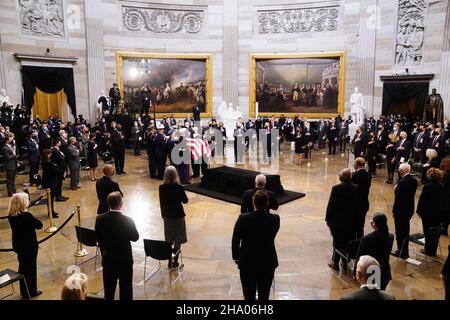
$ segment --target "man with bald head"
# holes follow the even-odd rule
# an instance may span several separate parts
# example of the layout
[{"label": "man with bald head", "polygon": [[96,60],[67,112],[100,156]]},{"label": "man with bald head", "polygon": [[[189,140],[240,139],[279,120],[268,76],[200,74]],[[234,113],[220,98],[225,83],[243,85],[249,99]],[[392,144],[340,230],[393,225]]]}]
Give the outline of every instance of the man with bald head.
[{"label": "man with bald head", "polygon": [[267,209],[277,210],[279,206],[276,197],[274,193],[265,189],[266,183],[266,177],[262,174],[258,174],[255,179],[255,188],[245,191],[243,195],[241,207],[241,213],[254,212],[253,201],[253,197],[255,193],[259,190],[266,190],[269,195],[269,208]]},{"label": "man with bald head", "polygon": [[[325,220],[333,238],[333,255],[332,260],[328,265],[335,270],[339,272],[339,267],[340,255],[336,254],[336,250],[342,251],[346,250],[348,243],[356,238],[356,223],[358,216],[358,203],[355,199],[355,195],[358,196],[358,186],[352,182],[352,175],[350,169],[346,168],[339,172],[339,179],[341,183],[332,187],[327,208]],[[348,267],[344,264],[343,266],[344,270]]]},{"label": "man with bald head", "polygon": [[104,176],[96,182],[96,187],[97,195],[99,202],[97,214],[101,214],[109,211],[109,206],[107,200],[109,194],[116,191],[123,195],[118,183],[111,179],[115,172],[112,165],[108,164],[104,166],[103,171]]}]

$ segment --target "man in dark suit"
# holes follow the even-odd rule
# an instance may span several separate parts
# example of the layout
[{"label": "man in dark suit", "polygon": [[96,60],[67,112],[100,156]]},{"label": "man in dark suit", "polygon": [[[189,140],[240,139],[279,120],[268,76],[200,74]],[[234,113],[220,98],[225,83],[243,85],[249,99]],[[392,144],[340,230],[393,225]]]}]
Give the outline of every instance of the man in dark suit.
[{"label": "man in dark suit", "polygon": [[365,256],[361,256],[357,264],[356,279],[361,284],[360,290],[349,294],[341,298],[343,300],[395,300],[394,296],[380,289],[377,283],[377,272],[380,273],[380,265],[377,260],[372,257],[368,255],[363,255]]},{"label": "man in dark suit", "polygon": [[450,301],[450,244],[448,247],[448,255],[441,272],[440,278],[443,280],[445,292],[445,300]]},{"label": "man in dark suit", "polygon": [[440,127],[436,127],[434,131],[434,135],[432,139],[429,142],[429,148],[434,149],[438,153],[438,157],[437,158],[439,162],[445,157],[445,137],[441,134],[442,130]]},{"label": "man in dark suit", "polygon": [[256,290],[258,290],[258,300],[267,301],[269,298],[271,285],[273,280],[275,270],[278,266],[278,260],[274,241],[280,226],[280,219],[278,215],[270,213],[268,209],[269,205],[269,196],[266,190],[257,190],[253,197],[253,205],[256,211],[241,214],[237,220],[234,229],[232,239],[232,256],[239,268],[242,287],[245,300],[250,300],[252,301],[256,299]]},{"label": "man in dark suit", "polygon": [[124,215],[121,212],[123,205],[122,197],[119,191],[109,194],[107,199],[110,211],[97,216],[95,227],[98,242],[102,255],[103,277],[105,300],[114,300],[116,286],[119,279],[120,300],[133,300],[133,295],[132,281],[133,279],[133,258],[131,245],[130,241],[136,242],[139,238],[139,234],[137,230],[134,222],[131,218]]},{"label": "man in dark suit", "polygon": [[[241,213],[254,212],[253,201],[253,197],[255,193],[259,190],[265,190],[266,178],[263,174],[258,174],[255,179],[255,188],[244,192],[241,207]],[[274,193],[266,190],[269,196],[269,209],[277,210],[279,206],[276,197]]]},{"label": "man in dark suit", "polygon": [[39,160],[40,156],[39,149],[38,132],[36,131],[32,131],[29,138],[27,139],[25,143],[27,150],[28,156],[27,156],[29,164],[29,182],[31,186],[35,186],[36,185],[36,181],[35,180],[34,175],[38,174],[39,170]]},{"label": "man in dark suit", "polygon": [[61,142],[61,141],[57,139],[53,141],[53,146],[51,154],[51,162],[55,163],[57,166],[58,175],[57,180],[57,185],[55,189],[55,200],[58,201],[65,201],[69,199],[70,198],[62,196],[62,184],[64,179],[66,167],[65,157],[64,153],[60,150]]},{"label": "man in dark suit", "polygon": [[124,169],[125,155],[125,137],[123,133],[121,125],[114,122],[110,125],[112,126],[111,131],[111,138],[112,150],[114,157],[114,161],[116,169],[117,174],[127,174],[122,170]]},{"label": "man in dark suit", "polygon": [[[375,258],[379,262],[381,270],[380,289],[385,291],[385,289],[392,278],[391,274],[390,263],[389,265],[390,252],[394,236],[389,234],[389,230],[387,224],[387,217],[382,213],[378,212],[374,214],[371,225],[374,230],[373,232],[368,234],[361,238],[357,254],[356,261],[357,262],[361,256],[368,255]],[[354,275],[356,275],[356,267],[354,270]]]},{"label": "man in dark suit", "polygon": [[123,196],[118,183],[112,180],[112,176],[114,175],[114,168],[110,165],[105,165],[103,169],[104,176],[96,182],[96,190],[99,203],[97,211],[97,214],[108,212],[110,208],[109,207],[107,201],[107,196],[113,192],[119,192]]},{"label": "man in dark suit", "polygon": [[[164,127],[161,123],[157,127],[158,132],[155,137],[153,143],[153,157],[155,158],[156,166],[158,172],[157,179],[163,180],[165,169],[167,157],[167,148],[166,139],[164,133]],[[153,176],[157,175],[153,172]],[[152,176],[152,171],[151,174]]]},{"label": "man in dark suit", "polygon": [[[358,193],[358,186],[351,182],[351,171],[347,168],[340,171],[339,176],[341,183],[332,188],[327,208],[325,220],[333,238],[333,255],[332,260],[328,265],[335,270],[339,272],[339,266],[340,256],[334,253],[336,249],[341,250],[347,248],[348,243],[356,237],[355,221],[357,220],[358,212],[358,205],[354,198]],[[344,264],[344,270],[346,267]]]},{"label": "man in dark suit", "polygon": [[354,166],[355,171],[352,175],[352,182],[358,186],[359,193],[356,201],[358,202],[358,215],[355,227],[356,227],[357,237],[359,240],[364,234],[364,230],[365,218],[367,213],[369,209],[369,193],[371,185],[372,178],[370,174],[365,170],[365,159],[360,157],[355,159]]},{"label": "man in dark suit", "polygon": [[415,135],[413,141],[413,149],[414,161],[416,162],[420,162],[424,163],[427,161],[425,157],[425,153],[428,145],[429,135],[427,135],[425,129],[424,125],[420,125],[418,131]]},{"label": "man in dark suit", "polygon": [[398,183],[395,187],[395,198],[393,208],[393,213],[395,226],[397,249],[392,255],[405,259],[409,258],[408,243],[407,238],[409,237],[410,227],[410,220],[414,214],[415,202],[415,195],[418,185],[417,181],[410,173],[411,168],[409,164],[404,163],[399,166],[399,173],[400,179]]},{"label": "man in dark suit", "polygon": [[400,138],[397,142],[394,148],[395,148],[396,154],[396,163],[399,164],[403,163],[407,163],[411,153],[411,142],[407,140],[408,136],[406,132],[402,131],[400,134]]},{"label": "man in dark suit", "polygon": [[18,162],[17,158],[18,158],[17,150],[14,138],[14,133],[8,133],[5,145],[3,146],[1,150],[4,157],[4,168],[6,172],[7,181],[6,182],[8,197],[12,197],[13,194],[16,193],[15,180]]},{"label": "man in dark suit", "polygon": [[366,136],[363,132],[362,128],[358,127],[356,130],[356,133],[351,143],[354,145],[354,154],[355,158],[362,157],[366,156],[365,155],[365,150],[367,142],[367,140]]}]

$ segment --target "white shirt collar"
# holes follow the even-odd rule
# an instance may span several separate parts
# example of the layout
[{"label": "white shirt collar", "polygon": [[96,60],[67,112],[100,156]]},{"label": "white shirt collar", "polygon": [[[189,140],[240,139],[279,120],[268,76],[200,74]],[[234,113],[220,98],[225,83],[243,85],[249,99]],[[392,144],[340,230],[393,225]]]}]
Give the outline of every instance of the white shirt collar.
[{"label": "white shirt collar", "polygon": [[379,290],[378,286],[375,284],[363,284],[359,287],[362,289],[362,288],[366,288],[370,290],[376,289]]}]

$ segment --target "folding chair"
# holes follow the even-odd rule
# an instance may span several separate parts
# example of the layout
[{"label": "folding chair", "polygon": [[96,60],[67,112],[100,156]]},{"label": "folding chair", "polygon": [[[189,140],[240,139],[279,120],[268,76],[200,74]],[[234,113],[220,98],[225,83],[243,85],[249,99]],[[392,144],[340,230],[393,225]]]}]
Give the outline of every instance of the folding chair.
[{"label": "folding chair", "polygon": [[4,296],[0,298],[0,300],[2,300],[7,297],[11,296],[15,293],[13,284],[18,281],[22,279],[24,280],[24,282],[28,296],[29,297],[31,296],[30,295],[27,283],[25,278],[24,275],[18,273],[10,269],[6,269],[1,271],[0,272],[0,277],[2,277],[6,275],[8,275],[10,279],[2,283],[0,283],[0,289],[5,287],[9,285],[11,285],[12,291],[11,293]]},{"label": "folding chair", "polygon": [[425,243],[419,240],[424,238],[433,243],[438,244],[438,248],[440,253],[440,257],[438,258],[431,257],[425,254],[423,254],[423,255],[425,259],[425,263],[428,264],[428,258],[437,261],[442,264],[443,263],[442,258],[442,252],[440,242],[440,235],[441,227],[440,225],[438,226],[430,227],[426,232],[426,238],[423,234],[419,233],[415,233],[411,235],[406,239],[404,241],[401,248],[400,257],[406,242],[412,242],[420,246],[425,246]]},{"label": "folding chair", "polygon": [[[145,262],[144,265],[144,284],[152,277],[161,269],[161,261],[166,261],[172,260],[176,255],[180,255],[180,261],[181,261],[179,269],[177,271],[177,276],[175,280],[170,282],[170,287],[174,285],[176,281],[180,278],[183,273],[182,271],[183,267],[183,262],[181,253],[181,249],[174,253],[172,251],[172,244],[169,242],[156,240],[144,239]],[[158,260],[159,266],[153,269],[151,273],[146,277],[146,271],[147,257],[150,257],[156,260]]]},{"label": "folding chair", "polygon": [[349,286],[352,278],[351,274],[353,267],[348,266],[352,260],[356,260],[359,247],[360,243],[360,240],[352,240],[348,243],[347,248],[340,249],[336,249],[334,250],[334,254],[338,254],[342,258],[343,262],[347,268],[348,282]]},{"label": "folding chair", "polygon": [[78,244],[82,244],[89,247],[96,247],[96,251],[95,256],[88,259],[84,261],[79,264],[77,264],[78,257],[76,255],[76,258],[75,265],[79,266],[95,258],[94,269],[97,273],[97,267],[98,246],[96,234],[94,230],[86,228],[79,226],[75,226],[78,243],[77,246],[77,250],[78,248]]}]

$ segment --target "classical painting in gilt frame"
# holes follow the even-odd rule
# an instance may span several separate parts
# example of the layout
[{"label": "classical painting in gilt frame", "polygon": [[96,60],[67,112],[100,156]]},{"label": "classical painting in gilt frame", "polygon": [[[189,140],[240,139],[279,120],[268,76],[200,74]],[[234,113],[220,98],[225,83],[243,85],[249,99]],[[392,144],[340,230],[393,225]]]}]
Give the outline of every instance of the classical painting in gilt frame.
[{"label": "classical painting in gilt frame", "polygon": [[148,110],[149,115],[155,112],[157,117],[167,116],[172,114],[176,117],[185,117],[192,114],[193,105],[198,105],[201,112],[201,117],[212,117],[212,69],[211,54],[198,54],[194,55],[129,52],[116,51],[117,81],[127,113],[141,113],[145,107],[143,107],[145,97],[151,101]]},{"label": "classical painting in gilt frame", "polygon": [[345,52],[333,52],[308,53],[300,54],[250,54],[250,86],[249,113],[253,118],[257,115],[288,115],[293,116],[297,114],[307,118],[315,119],[333,117],[339,114],[343,117],[345,98]]}]

